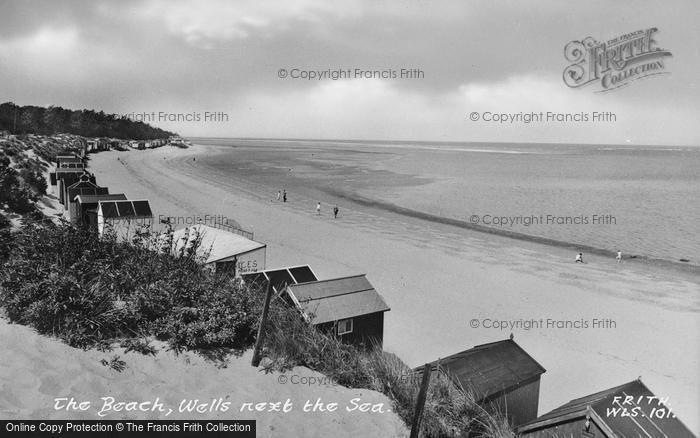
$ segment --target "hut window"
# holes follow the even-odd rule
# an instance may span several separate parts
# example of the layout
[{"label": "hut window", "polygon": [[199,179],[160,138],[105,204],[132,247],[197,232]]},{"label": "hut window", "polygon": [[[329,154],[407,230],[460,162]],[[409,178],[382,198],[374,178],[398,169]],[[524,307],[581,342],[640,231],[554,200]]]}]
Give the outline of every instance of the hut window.
[{"label": "hut window", "polygon": [[338,320],[337,331],[337,335],[341,335],[353,332],[353,319],[348,319]]}]

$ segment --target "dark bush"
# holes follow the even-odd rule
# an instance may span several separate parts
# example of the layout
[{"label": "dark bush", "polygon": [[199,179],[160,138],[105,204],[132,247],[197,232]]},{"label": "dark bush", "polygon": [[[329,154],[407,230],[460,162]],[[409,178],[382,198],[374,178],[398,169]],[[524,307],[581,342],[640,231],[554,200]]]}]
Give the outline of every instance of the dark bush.
[{"label": "dark bush", "polygon": [[63,224],[29,222],[16,233],[15,248],[4,267],[0,285],[0,302],[11,321],[32,326],[40,333],[57,335],[73,346],[88,348],[110,339],[155,336],[167,342],[175,349],[244,348],[250,345],[254,337],[260,300],[235,280],[227,277],[211,275],[190,257],[176,258],[169,254],[160,254],[145,247],[135,247],[115,239],[100,239],[86,231]]}]

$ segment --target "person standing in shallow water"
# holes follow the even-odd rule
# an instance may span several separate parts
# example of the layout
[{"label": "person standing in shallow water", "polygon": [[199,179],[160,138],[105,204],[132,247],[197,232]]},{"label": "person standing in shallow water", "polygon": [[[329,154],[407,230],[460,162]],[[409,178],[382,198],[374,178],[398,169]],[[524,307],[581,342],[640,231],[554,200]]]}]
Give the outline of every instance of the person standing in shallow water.
[{"label": "person standing in shallow water", "polygon": [[320,215],[321,211],[321,204],[322,203],[318,202],[316,208],[317,215]]},{"label": "person standing in shallow water", "polygon": [[333,209],[334,218],[337,219],[337,217],[339,210],[337,205],[335,205]]},{"label": "person standing in shallow water", "polygon": [[286,190],[287,189],[283,190],[283,202],[287,203],[287,194]]},{"label": "person standing in shallow water", "polygon": [[277,197],[277,198],[278,203],[281,199],[281,191],[278,190]]},{"label": "person standing in shallow water", "polygon": [[622,252],[618,250],[617,252],[617,256],[616,257],[617,263],[621,263],[622,259]]}]

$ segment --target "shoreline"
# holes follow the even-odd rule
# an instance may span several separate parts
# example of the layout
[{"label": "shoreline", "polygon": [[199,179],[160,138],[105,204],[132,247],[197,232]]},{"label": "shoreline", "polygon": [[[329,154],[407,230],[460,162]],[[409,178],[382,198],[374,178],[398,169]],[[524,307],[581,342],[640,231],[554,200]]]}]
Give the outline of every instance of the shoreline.
[{"label": "shoreline", "polygon": [[[378,214],[369,208],[343,209],[339,220],[312,215],[314,200],[294,194],[293,203],[275,204],[273,192],[259,193],[262,187],[203,171],[196,165],[187,164],[192,154],[214,154],[213,148],[196,146],[178,151],[168,148],[145,151],[100,153],[91,157],[91,170],[97,175],[98,183],[110,187],[110,191],[151,200],[155,214],[189,214],[212,211],[230,216],[244,227],[254,229],[256,239],[268,244],[268,268],[307,263],[323,278],[365,272],[392,309],[385,320],[385,350],[396,353],[413,367],[479,344],[506,338],[512,330],[518,342],[549,371],[543,375],[539,413],[575,398],[635,379],[640,374],[657,395],[670,397],[672,406],[691,429],[697,431],[695,408],[698,404],[697,353],[693,357],[664,341],[685,339],[691,346],[697,339],[699,280],[692,272],[674,272],[661,266],[627,261],[621,267],[606,257],[591,254],[586,265],[574,265],[568,250],[437,224],[389,213]],[[597,317],[615,319],[617,328],[609,331],[530,329],[498,330],[483,328],[473,329],[467,324],[471,318],[517,321],[548,317],[572,321]],[[125,165],[114,166],[116,155]]]},{"label": "shoreline", "polygon": [[[609,257],[613,261],[617,251],[622,249],[624,262],[639,263],[700,274],[700,265],[696,245],[679,245],[672,239],[667,242],[653,233],[645,233],[623,228],[620,235],[611,231],[611,224],[604,224],[600,234],[587,222],[583,223],[581,232],[572,229],[576,224],[540,222],[543,216],[533,216],[532,226],[488,226],[471,213],[493,211],[497,217],[498,207],[460,196],[462,184],[453,173],[441,175],[422,172],[413,165],[391,165],[396,160],[406,163],[415,163],[401,154],[378,152],[373,148],[345,149],[344,144],[336,143],[327,151],[304,142],[288,148],[285,141],[275,144],[263,141],[236,142],[232,140],[224,145],[213,140],[199,144],[207,149],[208,154],[202,157],[203,165],[209,166],[214,173],[231,165],[241,177],[237,179],[246,186],[255,180],[259,192],[274,191],[289,184],[299,184],[295,189],[325,203],[351,204],[351,208],[361,208],[413,218],[432,223],[438,223],[478,232],[568,249],[574,254],[580,251]],[[191,163],[181,161],[175,164],[182,170],[191,171]],[[447,151],[439,150],[440,162],[444,164]],[[220,154],[221,162],[211,158],[212,154]],[[232,157],[241,156],[240,168]],[[237,174],[229,172],[226,176],[235,179]],[[373,154],[380,154],[376,162],[371,158]],[[261,153],[259,162],[256,157],[258,147]],[[341,184],[344,177],[353,182]],[[651,242],[639,245],[640,240]],[[361,182],[365,174],[368,182]],[[590,204],[581,208],[590,210]],[[684,242],[692,240],[689,235]],[[491,152],[504,152],[500,149]],[[260,176],[255,176],[256,169]]]},{"label": "shoreline", "polygon": [[[555,261],[567,263],[574,260],[574,254],[580,251],[584,252],[584,259],[593,261],[597,264],[619,266],[615,260],[616,251],[608,249],[504,229],[475,224],[462,220],[433,214],[368,197],[358,193],[350,193],[330,188],[315,189],[313,194],[302,193],[303,197],[302,201],[309,203],[307,211],[311,211],[320,195],[325,195],[325,204],[330,205],[328,198],[335,202],[345,201],[345,210],[349,202],[351,208],[375,213],[380,210],[382,214],[396,215],[399,220],[406,220],[421,224],[427,223],[431,226],[439,226],[451,231],[453,227],[480,241],[496,239],[505,245],[523,246],[529,248],[545,249],[549,252],[554,251],[558,256]],[[623,254],[623,264],[665,272],[672,271],[681,275],[685,278],[700,279],[700,265],[677,261],[636,254]],[[192,176],[196,173],[196,169],[187,157],[206,151],[208,155],[226,154],[231,148],[224,146],[195,144],[183,154],[179,154],[168,163],[171,167]],[[248,193],[251,197],[262,201],[269,200],[274,201],[272,195],[275,189],[271,186],[252,182],[245,179],[226,174],[227,181],[236,181],[235,188]],[[213,183],[222,184],[218,176],[198,174],[197,177],[204,178]],[[270,193],[270,199],[266,198],[263,194]]]}]

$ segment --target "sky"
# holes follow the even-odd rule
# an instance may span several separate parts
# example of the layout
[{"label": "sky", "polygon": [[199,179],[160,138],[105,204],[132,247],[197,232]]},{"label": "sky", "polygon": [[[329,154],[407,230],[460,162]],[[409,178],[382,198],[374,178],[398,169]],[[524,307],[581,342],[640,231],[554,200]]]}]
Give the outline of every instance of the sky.
[{"label": "sky", "polygon": [[[133,116],[156,113],[151,124],[189,136],[497,142],[539,142],[656,145],[700,145],[700,93],[697,82],[700,71],[700,28],[697,24],[700,8],[698,0],[650,1],[433,1],[225,0],[25,1],[0,0],[0,100],[24,105],[57,106],[74,109],[88,108]],[[630,82],[629,86],[602,93],[598,84],[570,89],[561,78],[568,64],[563,51],[568,42],[591,37],[601,42],[648,27],[656,28],[655,45],[672,53],[663,59],[665,74]],[[343,70],[395,71],[399,75],[402,68],[422,71],[417,78],[350,77],[337,80],[290,78],[304,71]],[[587,114],[590,121],[495,122],[483,120],[492,114],[542,113]],[[614,120],[591,122],[593,112],[614,114]],[[223,115],[204,121],[206,113]],[[180,122],[162,120],[180,116]]]}]

